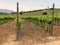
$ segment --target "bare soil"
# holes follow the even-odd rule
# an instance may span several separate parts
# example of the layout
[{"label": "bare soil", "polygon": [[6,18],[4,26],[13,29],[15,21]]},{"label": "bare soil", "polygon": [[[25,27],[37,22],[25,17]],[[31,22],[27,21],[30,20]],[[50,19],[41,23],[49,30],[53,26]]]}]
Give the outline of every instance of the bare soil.
[{"label": "bare soil", "polygon": [[22,23],[20,34],[20,38],[16,40],[16,34],[15,29],[16,31],[16,27],[13,21],[11,21],[2,25],[0,25],[0,45],[59,45],[60,43],[60,26],[54,26],[54,34],[52,36],[48,33],[44,32],[46,31],[44,30],[38,26],[37,26],[32,23],[25,20],[24,19],[23,25]]}]

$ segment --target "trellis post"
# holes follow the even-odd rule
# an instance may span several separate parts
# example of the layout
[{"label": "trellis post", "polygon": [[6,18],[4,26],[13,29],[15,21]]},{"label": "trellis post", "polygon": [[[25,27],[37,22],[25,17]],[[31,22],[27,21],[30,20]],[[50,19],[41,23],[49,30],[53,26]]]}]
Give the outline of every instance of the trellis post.
[{"label": "trellis post", "polygon": [[17,24],[18,22],[19,18],[18,20],[19,10],[19,3],[17,1]]},{"label": "trellis post", "polygon": [[55,4],[53,4],[52,15],[52,24],[51,35],[53,34],[53,30],[54,20],[54,10]]},{"label": "trellis post", "polygon": [[18,28],[19,17],[18,18],[19,12],[19,3],[17,1],[17,21],[16,19],[17,23],[17,35],[16,39],[20,38],[19,37],[19,28],[18,30],[19,26]]}]

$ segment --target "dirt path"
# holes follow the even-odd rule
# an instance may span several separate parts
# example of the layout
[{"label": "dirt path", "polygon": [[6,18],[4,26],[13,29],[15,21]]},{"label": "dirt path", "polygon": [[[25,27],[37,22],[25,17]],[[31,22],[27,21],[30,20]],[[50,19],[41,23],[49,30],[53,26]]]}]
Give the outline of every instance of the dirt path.
[{"label": "dirt path", "polygon": [[17,41],[13,41],[16,40],[16,32],[15,34],[16,27],[13,21],[9,22],[0,26],[0,42],[4,44],[0,44],[1,45],[56,45],[60,44],[60,36],[55,37],[57,36],[49,36],[49,34],[48,34],[38,26],[35,25],[27,21],[24,21],[24,22],[21,27],[21,30],[20,37]]},{"label": "dirt path", "polygon": [[[10,39],[10,37],[14,37],[13,39],[15,38],[15,33],[14,30],[16,29],[16,27],[13,21],[9,21],[8,23],[5,23],[6,24],[0,25],[0,45],[1,43],[9,42],[13,38]],[[13,34],[14,36],[12,36]],[[11,35],[11,36],[10,35]]]}]

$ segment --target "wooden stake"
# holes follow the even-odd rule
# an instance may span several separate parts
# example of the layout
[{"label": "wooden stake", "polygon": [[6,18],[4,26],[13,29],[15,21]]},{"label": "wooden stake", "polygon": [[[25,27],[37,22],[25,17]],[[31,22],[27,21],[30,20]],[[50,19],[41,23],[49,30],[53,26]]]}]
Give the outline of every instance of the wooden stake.
[{"label": "wooden stake", "polygon": [[53,4],[53,8],[52,15],[52,24],[51,35],[53,34],[53,30],[54,20],[54,10],[55,4]]},{"label": "wooden stake", "polygon": [[17,1],[17,33],[16,31],[17,35],[16,39],[19,39],[19,32],[20,34],[18,25],[19,19],[18,20],[19,11],[19,3]]},{"label": "wooden stake", "polygon": [[17,1],[17,22],[18,24],[18,20],[19,10],[19,3]]}]

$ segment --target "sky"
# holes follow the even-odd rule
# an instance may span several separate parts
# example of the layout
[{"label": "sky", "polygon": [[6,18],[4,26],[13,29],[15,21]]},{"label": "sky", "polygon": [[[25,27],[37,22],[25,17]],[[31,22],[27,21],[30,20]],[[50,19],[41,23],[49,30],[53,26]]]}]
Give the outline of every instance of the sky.
[{"label": "sky", "polygon": [[19,11],[25,11],[34,10],[46,8],[49,6],[50,7],[52,7],[52,4],[55,3],[55,8],[60,8],[60,0],[0,0],[0,9],[8,9],[16,11],[16,5],[17,7],[16,3],[19,2]]}]

